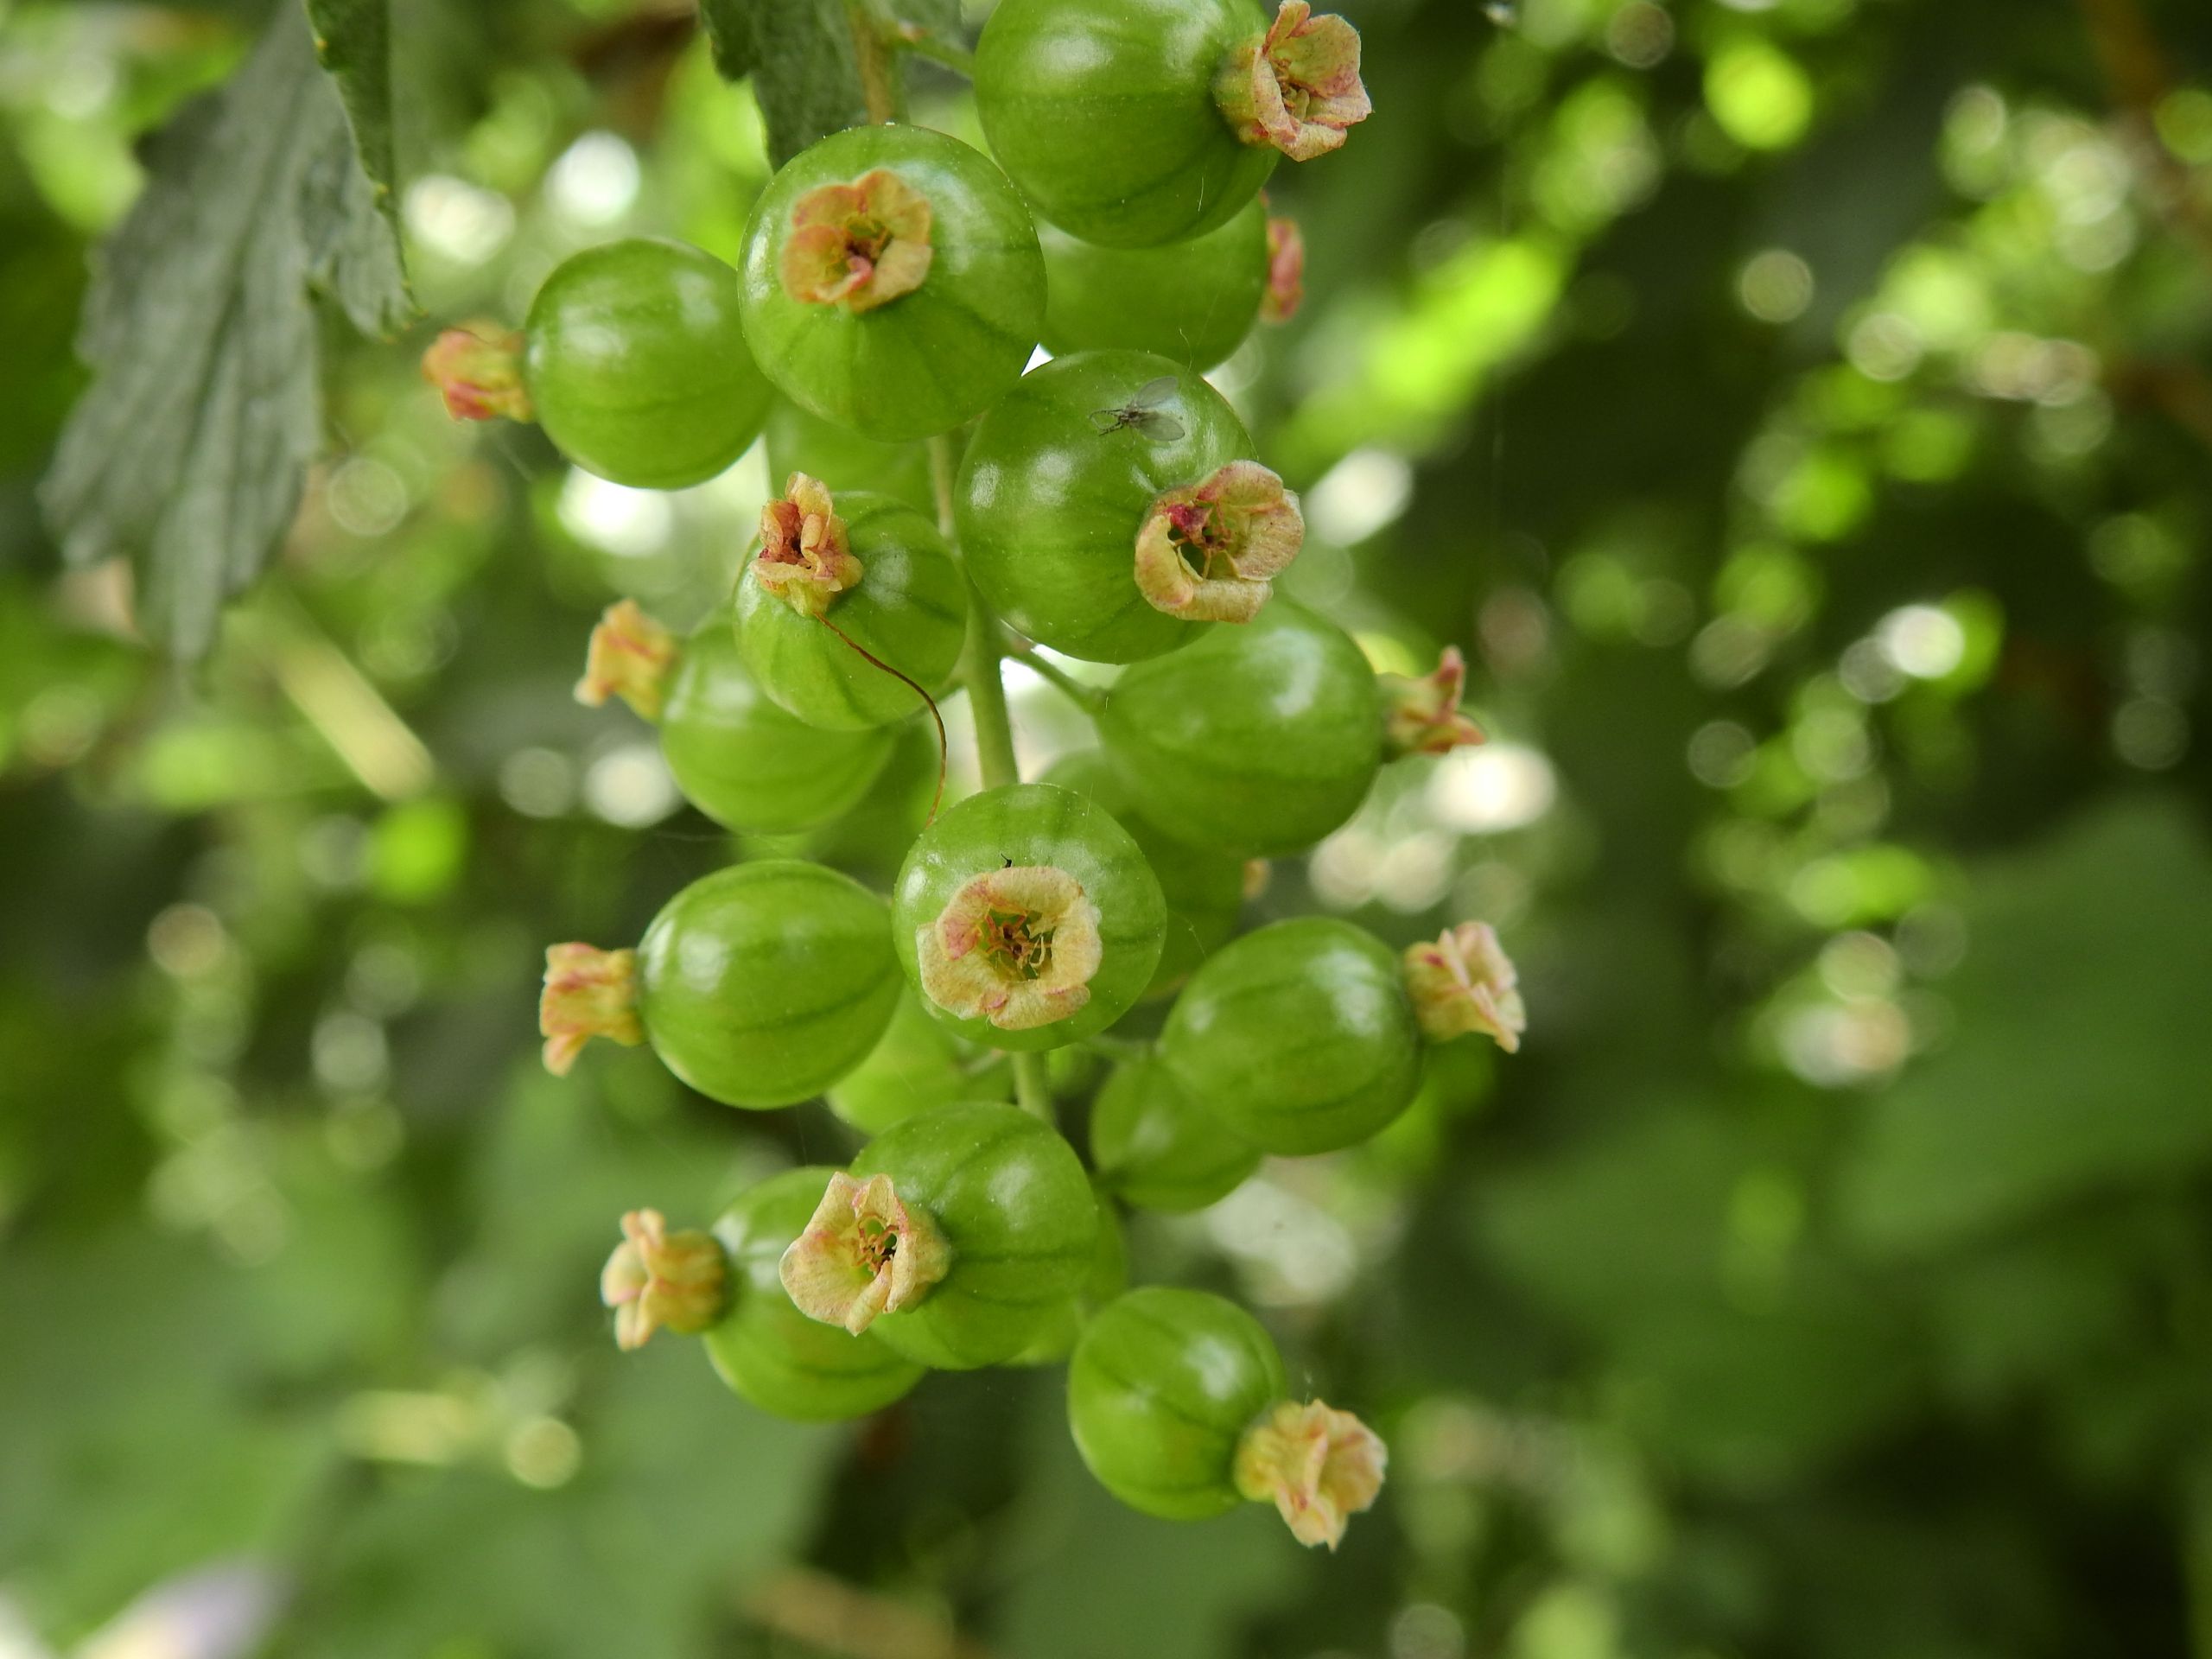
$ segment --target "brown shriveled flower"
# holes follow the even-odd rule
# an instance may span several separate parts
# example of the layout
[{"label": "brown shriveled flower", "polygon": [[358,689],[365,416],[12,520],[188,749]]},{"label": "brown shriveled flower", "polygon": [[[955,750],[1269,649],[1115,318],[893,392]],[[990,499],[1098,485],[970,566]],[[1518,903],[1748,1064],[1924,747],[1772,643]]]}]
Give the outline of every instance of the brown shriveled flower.
[{"label": "brown shriveled flower", "polygon": [[1517,988],[1517,970],[1500,946],[1495,930],[1486,924],[1471,921],[1446,930],[1437,942],[1413,944],[1403,955],[1403,977],[1423,1033],[1431,1041],[1441,1042],[1470,1033],[1488,1034],[1508,1053],[1516,1052],[1527,1024],[1525,1007]]},{"label": "brown shriveled flower", "polygon": [[1138,534],[1135,558],[1135,584],[1149,604],[1166,613],[1189,620],[1247,622],[1255,616],[1271,593],[1271,580],[1290,564],[1303,544],[1304,523],[1296,498],[1274,473],[1255,462],[1240,460],[1224,466],[1201,484],[1169,492],[1155,500]]},{"label": "brown shriveled flower", "polygon": [[533,408],[521,376],[522,334],[499,329],[494,325],[478,323],[443,330],[425,353],[421,364],[423,377],[440,391],[448,414],[456,420],[508,419],[526,423],[532,418]]},{"label": "brown shriveled flower", "polygon": [[640,1348],[658,1328],[694,1335],[712,1326],[721,1315],[727,1293],[727,1260],[720,1243],[706,1232],[690,1230],[670,1235],[660,1211],[644,1210],[626,1213],[620,1223],[625,1240],[609,1258],[600,1278],[602,1303],[614,1310],[617,1345],[626,1351]]},{"label": "brown shriveled flower", "polygon": [[645,1041],[645,1032],[636,1005],[636,952],[632,950],[603,950],[579,942],[552,945],[548,950],[539,1013],[545,1067],[556,1076],[567,1076],[584,1045],[594,1036],[604,1037],[631,1047]]},{"label": "brown shriveled flower", "polygon": [[1294,161],[1305,162],[1342,146],[1348,128],[1369,117],[1372,105],[1359,75],[1360,42],[1357,29],[1336,15],[1313,16],[1308,0],[1284,0],[1268,31],[1241,44],[1225,60],[1217,80],[1215,100],[1242,142],[1253,146],[1272,145]]},{"label": "brown shriveled flower", "polygon": [[1318,1400],[1303,1404],[1285,1401],[1274,1405],[1246,1431],[1235,1454],[1234,1476],[1237,1490],[1249,1500],[1272,1501],[1296,1538],[1306,1546],[1326,1545],[1332,1552],[1342,1540],[1350,1516],[1370,1508],[1384,1480],[1388,1452],[1383,1441],[1353,1414],[1332,1408]]},{"label": "brown shriveled flower", "polygon": [[990,871],[963,884],[936,920],[918,930],[916,942],[922,989],[938,1006],[962,1017],[985,1019],[999,1029],[1024,1031],[1072,1015],[1090,1001],[1089,984],[1103,957],[1098,911],[1073,877],[1052,866],[1027,866]]},{"label": "brown shriveled flower", "polygon": [[785,292],[802,302],[841,305],[856,315],[880,307],[920,287],[931,269],[932,212],[928,200],[892,170],[878,168],[849,183],[827,184],[800,196],[792,211],[791,230],[780,255],[779,274]]},{"label": "brown shriveled flower", "polygon": [[1305,245],[1298,222],[1287,217],[1272,216],[1265,222],[1268,257],[1268,276],[1259,315],[1262,322],[1278,325],[1287,322],[1298,312],[1304,297]]},{"label": "brown shriveled flower", "polygon": [[1456,646],[1445,647],[1437,667],[1430,675],[1418,678],[1393,675],[1379,676],[1387,705],[1385,743],[1391,759],[1417,754],[1444,754],[1461,747],[1482,744],[1487,739],[1478,725],[1459,709],[1467,676],[1465,658]]},{"label": "brown shriveled flower", "polygon": [[921,1300],[950,1268],[950,1250],[932,1218],[923,1210],[902,1203],[889,1176],[879,1173],[861,1183],[842,1172],[833,1174],[821,1202],[804,1229],[779,1261],[779,1278],[795,1306],[808,1317],[859,1335],[880,1314],[902,1311]]},{"label": "brown shriveled flower", "polygon": [[831,493],[820,481],[797,471],[788,480],[785,495],[764,505],[760,519],[760,549],[754,563],[755,575],[767,591],[801,615],[821,618],[841,594],[859,584],[864,573],[861,563],[851,552],[845,523],[835,512]]},{"label": "brown shriveled flower", "polygon": [[588,706],[601,707],[612,696],[619,696],[645,721],[658,721],[663,707],[665,679],[679,652],[677,638],[630,599],[608,607],[589,637],[586,672],[575,689],[575,699]]}]

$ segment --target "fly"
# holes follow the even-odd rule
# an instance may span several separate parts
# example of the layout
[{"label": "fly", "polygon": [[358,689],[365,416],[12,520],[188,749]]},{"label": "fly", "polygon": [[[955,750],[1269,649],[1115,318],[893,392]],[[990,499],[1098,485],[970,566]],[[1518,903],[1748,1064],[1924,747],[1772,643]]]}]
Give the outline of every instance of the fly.
[{"label": "fly", "polygon": [[1092,411],[1089,417],[1096,431],[1103,436],[1122,429],[1134,430],[1154,442],[1170,442],[1184,438],[1186,429],[1180,419],[1159,409],[1177,391],[1177,378],[1173,376],[1161,376],[1144,385],[1128,402],[1117,407]]}]

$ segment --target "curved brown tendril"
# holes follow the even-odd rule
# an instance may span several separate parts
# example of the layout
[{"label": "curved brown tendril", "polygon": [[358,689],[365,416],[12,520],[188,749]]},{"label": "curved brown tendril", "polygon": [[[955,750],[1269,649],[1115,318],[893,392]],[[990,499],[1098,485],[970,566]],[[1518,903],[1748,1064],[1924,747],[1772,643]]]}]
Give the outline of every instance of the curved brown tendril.
[{"label": "curved brown tendril", "polygon": [[938,703],[921,685],[896,668],[877,658],[845,632],[825,615],[817,618],[836,637],[874,666],[899,680],[918,696],[932,716],[939,742],[939,766],[936,790],[925,829],[934,823],[942,802],[949,761],[949,744],[945,728]]}]

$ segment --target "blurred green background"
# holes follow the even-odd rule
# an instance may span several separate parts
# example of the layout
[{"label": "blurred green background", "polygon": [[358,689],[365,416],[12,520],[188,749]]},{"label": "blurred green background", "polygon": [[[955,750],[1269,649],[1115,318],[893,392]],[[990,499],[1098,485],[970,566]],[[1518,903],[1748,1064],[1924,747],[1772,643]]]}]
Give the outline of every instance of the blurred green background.
[{"label": "blurred green background", "polygon": [[[1232,1289],[1264,1313],[1301,1383],[1363,1412],[1392,1443],[1391,1484],[1337,1557],[1303,1552],[1260,1510],[1182,1529],[1117,1510],[1075,1462],[1052,1370],[944,1376],[856,1429],[785,1427],[728,1396],[688,1343],[617,1357],[594,1287],[621,1210],[648,1203],[689,1219],[764,1170],[852,1145],[823,1108],[740,1115],[689,1096],[643,1052],[597,1051],[563,1084],[539,1070],[531,1011],[545,943],[629,940],[664,897],[734,849],[676,797],[645,727],[569,700],[594,613],[626,593],[682,623],[725,593],[768,479],[759,452],[698,491],[645,496],[567,470],[533,430],[452,426],[413,366],[438,321],[518,315],[554,262],[615,233],[671,232],[728,256],[767,167],[750,93],[717,82],[685,7],[615,0],[398,0],[402,210],[423,325],[389,346],[328,327],[327,454],[282,559],[190,672],[134,644],[119,571],[63,571],[31,493],[81,376],[69,347],[89,247],[134,196],[133,139],[241,60],[260,6],[0,3],[0,1656],[125,1659],[692,1659],[696,1656],[1145,1659],[1990,1659],[2212,1655],[2212,896],[2203,644],[2212,634],[2212,10],[2193,0],[1350,0],[1378,112],[1341,155],[1277,176],[1311,249],[1308,305],[1217,375],[1306,504],[1313,536],[1286,588],[1346,620],[1385,667],[1465,648],[1488,747],[1395,769],[1357,821],[1275,878],[1251,914],[1339,911],[1400,943],[1471,916],[1496,922],[1522,965],[1533,1032],[1516,1060],[1448,1052],[1411,1117],[1357,1154],[1280,1165],[1211,1212],[1133,1225],[1138,1277]],[[919,735],[861,823],[807,847],[880,883],[925,805],[933,756]],[[1032,763],[1082,740],[1048,690],[1016,674],[1015,721]],[[972,133],[956,81],[922,73],[918,118]]]}]

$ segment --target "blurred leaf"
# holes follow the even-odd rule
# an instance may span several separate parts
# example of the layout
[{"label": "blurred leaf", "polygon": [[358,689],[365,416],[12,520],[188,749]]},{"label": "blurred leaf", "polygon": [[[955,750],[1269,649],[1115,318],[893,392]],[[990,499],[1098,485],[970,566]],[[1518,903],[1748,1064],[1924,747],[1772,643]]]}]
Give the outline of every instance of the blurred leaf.
[{"label": "blurred leaf", "polygon": [[306,0],[307,10],[315,35],[318,59],[337,86],[353,137],[355,152],[373,188],[378,205],[388,218],[396,218],[397,168],[392,120],[389,0]]},{"label": "blurred leaf", "polygon": [[1955,1006],[1959,1028],[1947,1048],[1920,1063],[1872,1106],[1844,1187],[1845,1215],[1864,1242],[1881,1252],[1926,1253],[2097,1191],[2127,1183],[2165,1183],[2212,1158],[2212,1031],[2201,1006],[2212,977],[2212,867],[2201,833],[2177,806],[2148,800],[2105,808],[2033,851],[1991,862],[1976,872],[1966,910],[1969,954],[1943,990]]},{"label": "blurred leaf", "polygon": [[[853,32],[868,7],[854,0],[701,0],[701,10],[718,70],[727,79],[751,76],[767,130],[769,156],[778,167],[829,132],[866,123],[869,119]],[[883,10],[893,18],[938,35],[954,35],[961,22],[958,0],[891,0]]]},{"label": "blurred leaf", "polygon": [[122,226],[101,250],[78,345],[97,377],[72,414],[41,494],[70,560],[83,565],[127,552],[138,566],[140,624],[176,655],[198,656],[213,642],[221,602],[256,576],[289,530],[320,435],[318,321],[308,289],[328,292],[365,333],[393,330],[410,313],[395,231],[354,155],[343,108],[331,82],[316,67],[304,16],[289,6],[279,10],[251,60],[224,88],[190,105],[149,143],[147,189]]}]

